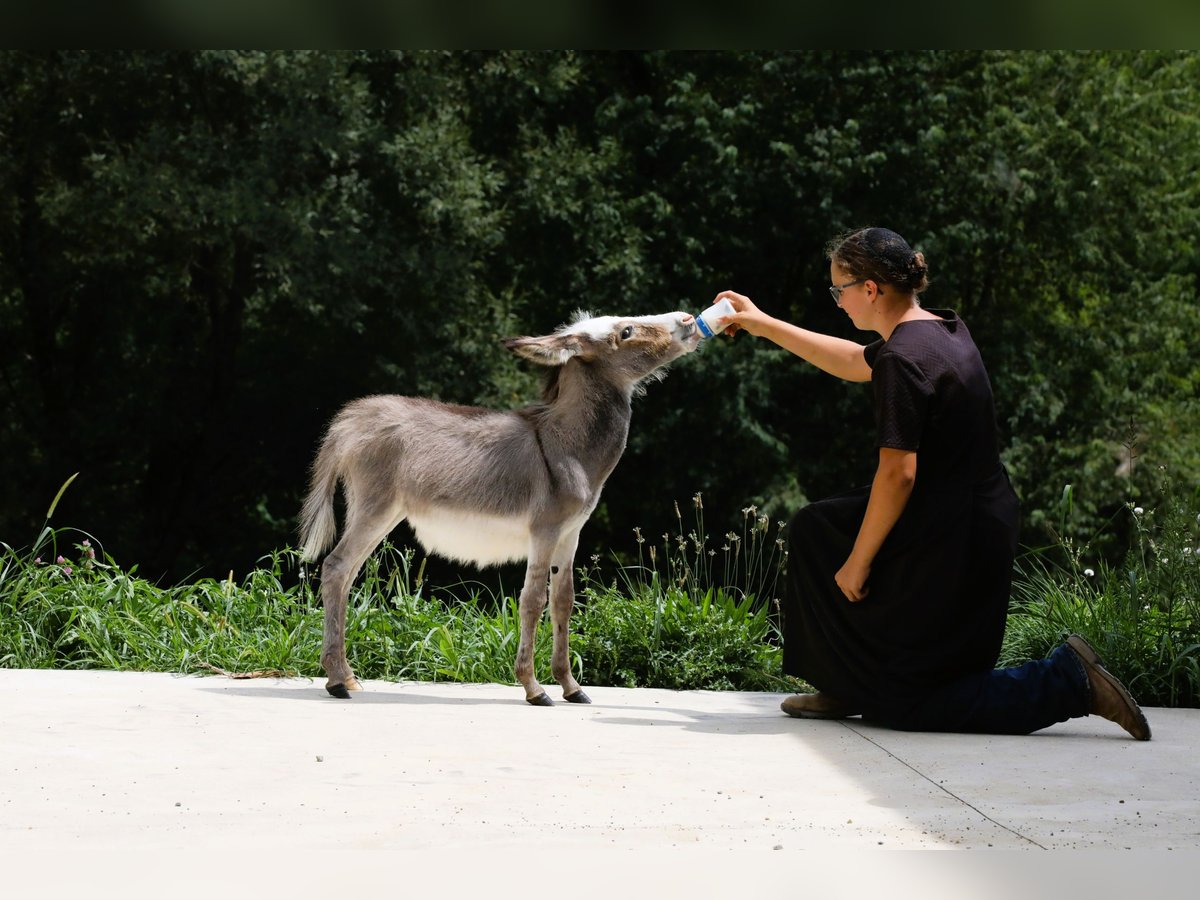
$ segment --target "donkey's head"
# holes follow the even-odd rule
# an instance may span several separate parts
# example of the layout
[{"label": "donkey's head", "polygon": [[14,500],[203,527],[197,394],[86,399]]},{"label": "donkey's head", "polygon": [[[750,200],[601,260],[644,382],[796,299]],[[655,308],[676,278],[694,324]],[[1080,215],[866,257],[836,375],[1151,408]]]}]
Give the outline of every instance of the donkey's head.
[{"label": "donkey's head", "polygon": [[685,312],[636,317],[593,317],[578,312],[573,321],[547,336],[508,338],[504,343],[508,349],[527,359],[544,366],[561,367],[574,360],[589,364],[615,382],[631,388],[676,358],[695,349],[701,338],[693,316]]}]

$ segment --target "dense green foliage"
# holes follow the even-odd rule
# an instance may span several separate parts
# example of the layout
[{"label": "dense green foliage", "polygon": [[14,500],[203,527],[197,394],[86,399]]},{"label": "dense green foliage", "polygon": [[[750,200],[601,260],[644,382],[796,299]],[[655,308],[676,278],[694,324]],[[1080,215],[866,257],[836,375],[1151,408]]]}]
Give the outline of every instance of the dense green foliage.
[{"label": "dense green foliage", "polygon": [[[993,375],[1005,455],[1026,511],[1026,544],[1044,543],[1063,483],[1074,484],[1076,535],[1087,534],[1150,491],[1160,464],[1183,486],[1200,482],[1196,287],[1200,209],[1200,57],[1193,53],[153,53],[4,51],[0,65],[0,460],[0,538],[18,547],[35,535],[44,501],[71,472],[83,473],[64,502],[63,517],[94,529],[152,579],[246,572],[265,549],[290,544],[308,464],[324,424],[340,404],[363,393],[404,391],[487,405],[518,405],[535,397],[534,374],[503,353],[498,337],[550,330],[577,308],[620,314],[699,308],[727,287],[802,325],[860,339],[826,296],[825,239],[851,225],[889,224],[926,252],[934,271],[927,305],[956,307],[970,325]],[[655,536],[671,526],[670,502],[703,490],[714,529],[735,528],[748,502],[780,520],[802,502],[866,480],[873,466],[869,389],[841,384],[745,336],[708,345],[638,401],[629,448],[580,544],[585,555],[629,546],[634,525]],[[1115,567],[1129,534],[1115,526],[1094,550]]]}]

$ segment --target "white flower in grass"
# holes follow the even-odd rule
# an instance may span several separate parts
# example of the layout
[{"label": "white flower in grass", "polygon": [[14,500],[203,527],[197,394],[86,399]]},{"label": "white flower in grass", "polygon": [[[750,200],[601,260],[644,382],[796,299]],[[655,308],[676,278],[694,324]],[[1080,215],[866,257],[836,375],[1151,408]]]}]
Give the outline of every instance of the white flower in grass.
[{"label": "white flower in grass", "polygon": [[1095,572],[1091,567],[1085,568],[1083,573],[1086,577],[1091,578],[1095,576]]},{"label": "white flower in grass", "polygon": [[1144,509],[1139,506],[1138,507],[1134,507],[1133,511],[1135,515],[1141,515],[1144,513]]}]

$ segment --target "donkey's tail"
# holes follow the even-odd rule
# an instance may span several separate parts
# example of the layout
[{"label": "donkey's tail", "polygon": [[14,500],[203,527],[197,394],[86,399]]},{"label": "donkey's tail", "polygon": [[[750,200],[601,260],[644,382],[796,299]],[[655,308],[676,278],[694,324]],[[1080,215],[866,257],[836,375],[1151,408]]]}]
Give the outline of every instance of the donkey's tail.
[{"label": "donkey's tail", "polygon": [[325,438],[312,468],[310,489],[302,508],[300,519],[300,541],[302,557],[308,561],[314,561],[333,543],[337,530],[334,500],[339,478],[340,454],[335,432],[331,429]]}]

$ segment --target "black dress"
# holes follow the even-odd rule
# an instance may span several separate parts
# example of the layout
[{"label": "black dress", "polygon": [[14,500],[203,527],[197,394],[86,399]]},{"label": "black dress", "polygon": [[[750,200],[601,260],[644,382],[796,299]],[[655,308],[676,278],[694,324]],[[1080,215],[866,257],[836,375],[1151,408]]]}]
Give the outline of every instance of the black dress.
[{"label": "black dress", "polygon": [[1004,633],[1018,529],[1018,503],[998,455],[993,397],[986,369],[964,322],[952,311],[936,310],[941,319],[904,322],[896,327],[890,339],[863,348],[872,373],[878,446],[917,452],[917,475],[910,499],[872,564],[866,599],[850,603],[833,578],[848,558],[864,516],[870,489],[866,487],[817,502],[799,511],[789,526],[788,586],[783,612],[784,670],[867,714],[892,714],[915,703],[925,690],[994,667]]}]

